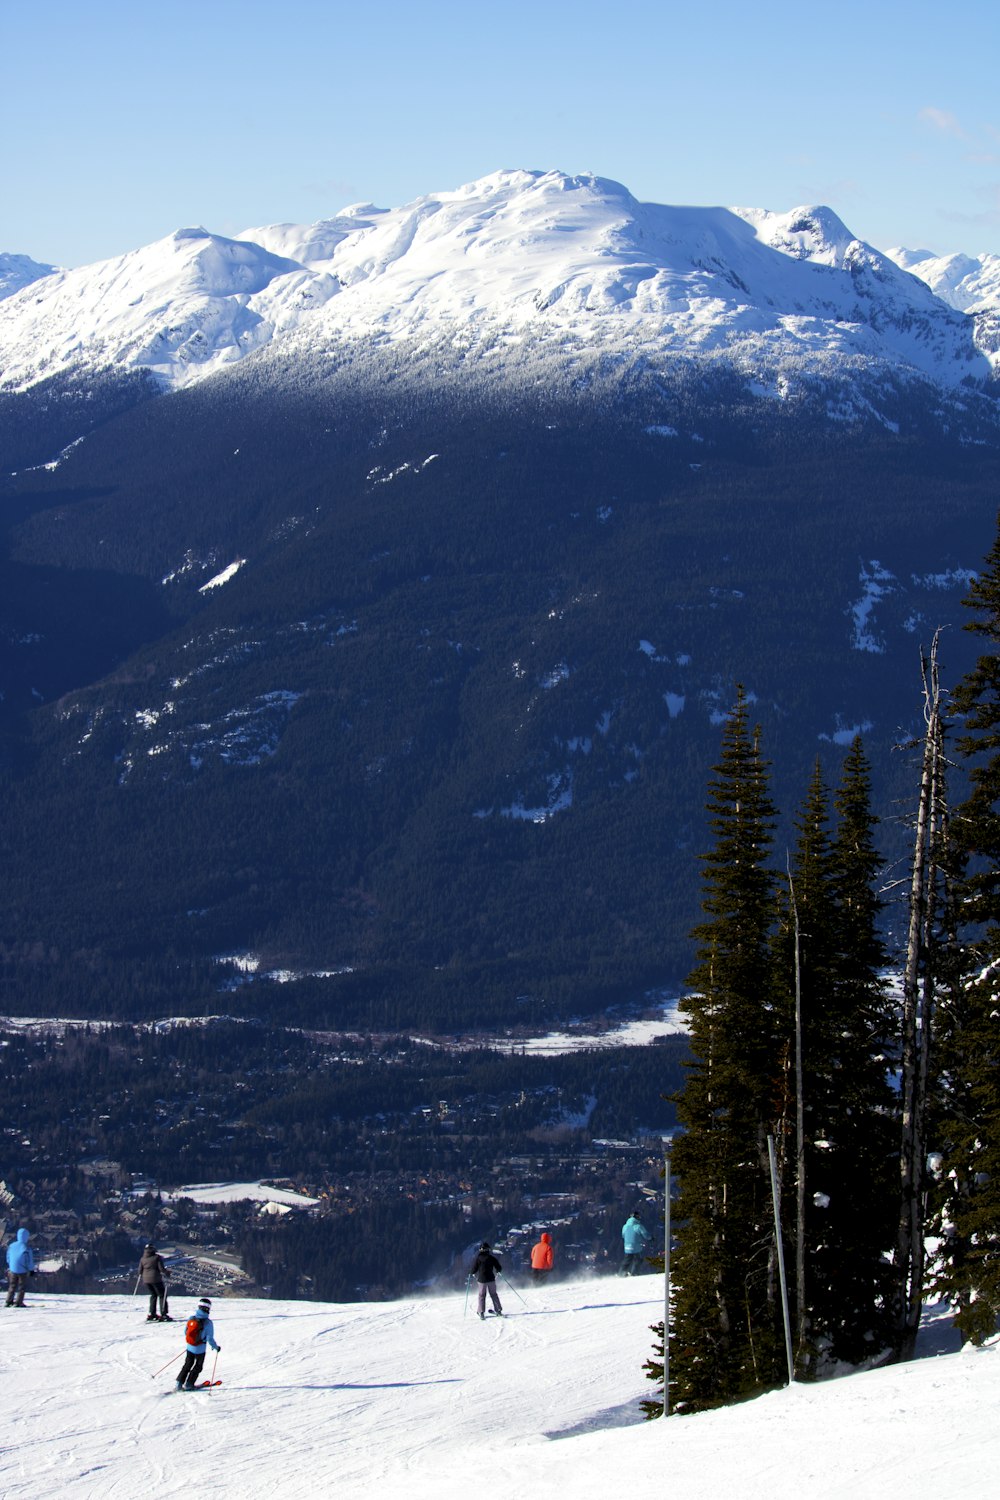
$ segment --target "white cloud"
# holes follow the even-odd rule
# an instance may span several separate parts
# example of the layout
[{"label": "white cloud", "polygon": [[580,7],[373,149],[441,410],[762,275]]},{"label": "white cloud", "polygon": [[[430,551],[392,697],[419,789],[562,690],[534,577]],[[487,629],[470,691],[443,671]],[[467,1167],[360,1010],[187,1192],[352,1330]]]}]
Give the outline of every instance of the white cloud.
[{"label": "white cloud", "polygon": [[919,111],[918,118],[942,133],[961,139],[966,139],[966,133],[955,115],[948,111],[932,106],[927,106]]}]

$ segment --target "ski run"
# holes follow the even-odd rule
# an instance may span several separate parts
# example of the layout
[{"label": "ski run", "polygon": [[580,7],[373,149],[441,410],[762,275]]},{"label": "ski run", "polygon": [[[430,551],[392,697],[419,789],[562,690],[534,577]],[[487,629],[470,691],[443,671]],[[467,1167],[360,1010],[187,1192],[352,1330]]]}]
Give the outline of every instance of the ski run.
[{"label": "ski run", "polygon": [[[212,1315],[222,1352],[213,1376],[225,1383],[192,1400],[174,1390],[172,1357],[182,1355],[188,1299],[177,1298],[174,1324],[145,1324],[145,1298],[37,1294],[32,1281],[26,1308],[0,1311],[0,1355],[4,1416],[0,1446],[0,1494],[7,1500],[162,1500],[205,1493],[215,1500],[257,1500],[336,1495],[339,1500],[433,1500],[463,1496],[604,1500],[619,1494],[689,1500],[897,1500],[958,1500],[995,1495],[1000,1487],[1000,1335],[982,1349],[959,1351],[946,1313],[928,1313],[915,1362],[770,1394],[727,1410],[642,1422],[638,1402],[655,1390],[641,1371],[662,1311],[662,1279],[650,1276],[567,1281],[543,1287],[500,1281],[505,1317],[479,1320],[460,1292],[392,1303],[346,1305],[217,1298]],[[213,1379],[211,1351],[203,1375]]]}]

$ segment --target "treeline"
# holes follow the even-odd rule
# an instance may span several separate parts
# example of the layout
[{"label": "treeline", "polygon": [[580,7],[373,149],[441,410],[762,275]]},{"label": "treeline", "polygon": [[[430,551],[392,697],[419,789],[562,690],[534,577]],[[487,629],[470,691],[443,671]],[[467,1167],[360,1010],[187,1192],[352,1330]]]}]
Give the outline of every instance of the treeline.
[{"label": "treeline", "polygon": [[[1000,1052],[996,972],[1000,954],[1000,764],[995,733],[1000,717],[1000,540],[970,592],[974,631],[988,646],[945,708],[935,642],[925,663],[924,708],[908,883],[909,921],[902,951],[889,953],[883,936],[869,773],[860,740],[855,741],[832,802],[818,765],[796,821],[797,839],[783,870],[774,859],[775,811],[761,738],[741,694],[726,724],[708,803],[714,843],[704,857],[703,921],[695,931],[699,954],[685,1008],[690,1018],[693,1060],[676,1104],[683,1129],[672,1154],[679,1181],[675,1308],[670,1336],[671,1404],[681,1411],[717,1405],[796,1379],[912,1354],[925,1291],[946,1296],[962,1336],[978,1344],[994,1332],[1000,1310]],[[951,726],[972,790],[960,806],[949,811],[945,743]],[[771,1179],[781,1203],[781,1235],[788,1272],[786,1346]],[[662,1331],[658,1354],[646,1366],[651,1379],[663,1382]],[[901,999],[884,978],[892,961],[902,972]],[[924,1249],[929,1234],[940,1240],[932,1263]]]}]

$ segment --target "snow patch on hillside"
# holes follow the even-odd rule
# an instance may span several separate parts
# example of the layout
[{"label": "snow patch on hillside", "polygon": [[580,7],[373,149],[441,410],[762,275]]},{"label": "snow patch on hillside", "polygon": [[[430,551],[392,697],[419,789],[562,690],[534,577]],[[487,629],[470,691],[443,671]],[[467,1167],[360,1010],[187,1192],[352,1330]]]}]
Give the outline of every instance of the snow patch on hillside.
[{"label": "snow patch on hillside", "polygon": [[844,747],[849,747],[858,736],[863,736],[871,731],[873,727],[872,721],[868,719],[849,724],[845,722],[841,715],[837,714],[835,718],[835,727],[830,733],[822,732],[818,735],[818,739],[823,742],[831,743]]},{"label": "snow patch on hillside", "polygon": [[291,1209],[306,1209],[318,1206],[321,1200],[304,1194],[274,1187],[266,1182],[229,1182],[184,1186],[169,1190],[162,1190],[161,1195],[165,1201],[176,1201],[184,1197],[196,1203],[207,1204],[230,1203],[245,1201],[276,1204]]},{"label": "snow patch on hillside", "polygon": [[200,587],[198,592],[203,594],[222,586],[233,578],[240,569],[245,565],[246,559],[238,558]]},{"label": "snow patch on hillside", "polygon": [[[525,799],[520,798],[500,809],[500,815],[518,821],[525,821],[537,824],[543,824],[559,813],[570,808],[573,802],[573,769],[568,766],[561,770],[551,773],[547,778],[547,794],[544,802],[533,806],[527,805]],[[488,816],[490,812],[479,812],[477,816]]]},{"label": "snow patch on hillside", "polygon": [[882,601],[897,591],[897,579],[877,560],[861,564],[859,574],[862,591],[861,597],[850,606],[848,612],[854,623],[852,643],[855,650],[876,654],[884,654],[886,648],[884,639],[874,631],[875,608]]}]

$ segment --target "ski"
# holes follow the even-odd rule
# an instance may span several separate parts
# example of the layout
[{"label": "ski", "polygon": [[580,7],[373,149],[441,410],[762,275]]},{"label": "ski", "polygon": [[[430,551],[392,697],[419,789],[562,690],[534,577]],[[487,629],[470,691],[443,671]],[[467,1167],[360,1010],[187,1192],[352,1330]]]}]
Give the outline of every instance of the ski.
[{"label": "ski", "polygon": [[221,1379],[211,1381],[202,1381],[193,1386],[175,1386],[175,1390],[179,1392],[184,1391],[185,1393],[198,1390],[210,1389],[219,1386],[223,1383]]}]

